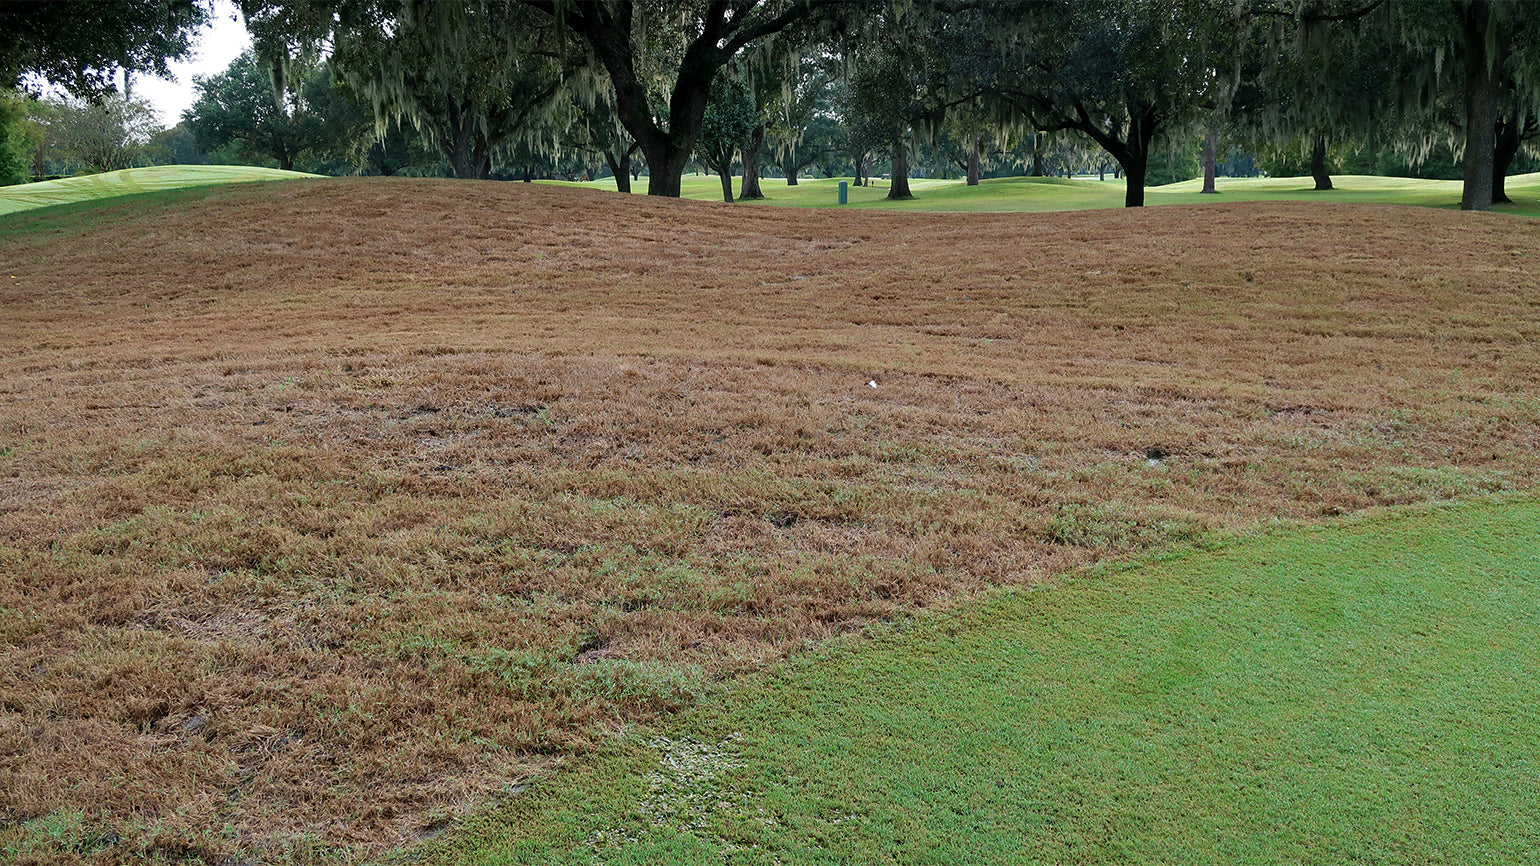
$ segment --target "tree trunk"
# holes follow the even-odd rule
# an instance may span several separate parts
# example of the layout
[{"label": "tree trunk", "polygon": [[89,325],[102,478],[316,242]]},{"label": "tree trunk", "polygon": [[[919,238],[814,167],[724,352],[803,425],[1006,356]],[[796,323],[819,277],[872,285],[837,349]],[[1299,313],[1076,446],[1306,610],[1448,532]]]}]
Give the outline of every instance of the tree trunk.
[{"label": "tree trunk", "polygon": [[1217,164],[1217,130],[1210,130],[1205,140],[1203,158],[1204,178],[1203,187],[1200,193],[1207,194],[1217,194],[1216,184]]},{"label": "tree trunk", "polygon": [[644,145],[643,150],[650,171],[647,195],[679,198],[681,192],[682,178],[691,150],[662,145],[651,151]]},{"label": "tree trunk", "polygon": [[779,162],[779,164],[786,178],[788,187],[798,185],[797,175],[799,171],[799,167],[796,160],[794,149],[788,149]]},{"label": "tree trunk", "polygon": [[1499,118],[1495,135],[1492,199],[1494,203],[1511,203],[1511,199],[1506,195],[1505,188],[1506,177],[1520,147],[1524,130],[1531,122],[1527,115]]},{"label": "tree trunk", "polygon": [[977,186],[980,182],[980,159],[978,143],[975,141],[970,148],[967,163],[967,186]]},{"label": "tree trunk", "polygon": [[[653,116],[648,94],[634,70],[627,39],[609,40],[617,34],[604,31],[604,27],[616,25],[619,33],[629,33],[630,7],[626,5],[624,14],[617,19],[622,25],[602,24],[598,27],[604,36],[598,41],[590,39],[615,84],[617,114],[643,155],[649,170],[648,195],[678,198],[681,193],[682,177],[694,148],[704,114],[711,80],[718,68],[704,62],[687,62],[682,66],[670,100],[667,131],[660,127]],[[599,9],[602,4],[579,7]]]},{"label": "tree trunk", "polygon": [[890,200],[906,200],[914,198],[910,190],[908,175],[907,144],[904,136],[900,135],[896,138],[892,148],[890,189],[886,198]]},{"label": "tree trunk", "polygon": [[1143,207],[1145,202],[1145,189],[1150,148],[1159,126],[1160,111],[1156,105],[1130,105],[1130,120],[1126,140],[1121,140],[1089,122],[1079,128],[1095,139],[1118,162],[1126,181],[1125,207]]},{"label": "tree trunk", "polygon": [[631,177],[630,172],[631,152],[628,150],[616,153],[606,150],[603,155],[615,179],[618,192],[630,194],[631,190]]},{"label": "tree trunk", "polygon": [[476,160],[467,147],[463,147],[460,141],[456,141],[450,155],[450,164],[456,178],[463,179],[473,179],[477,177],[477,171]]},{"label": "tree trunk", "polygon": [[731,173],[732,161],[730,154],[723,164],[719,166],[708,166],[708,168],[718,168],[720,180],[723,192],[723,199],[725,203],[734,203],[734,198],[732,188],[732,175]]},{"label": "tree trunk", "polygon": [[854,157],[854,186],[863,186],[864,170],[866,158],[865,153]]},{"label": "tree trunk", "polygon": [[1038,146],[1037,136],[1035,132],[1032,137],[1032,162],[1031,177],[1041,177],[1045,176],[1040,152]]},{"label": "tree trunk", "polygon": [[1106,164],[1104,161],[1099,164],[1099,181],[1105,181],[1106,168],[1107,168]]},{"label": "tree trunk", "polygon": [[739,200],[755,200],[764,198],[761,188],[759,167],[765,134],[765,123],[759,123],[752,131],[748,145],[742,152],[743,171],[739,195]]},{"label": "tree trunk", "polygon": [[[1497,79],[1502,57],[1492,57],[1487,50],[1487,32],[1492,23],[1492,10],[1489,0],[1470,0],[1457,7],[1461,25],[1465,73],[1465,146],[1463,186],[1460,210],[1490,211],[1493,201],[1493,172],[1494,168]],[[1501,55],[1503,46],[1499,45],[1497,50]]]},{"label": "tree trunk", "polygon": [[456,178],[465,179],[484,179],[489,175],[490,159],[486,148],[478,147],[475,118],[467,111],[451,111],[450,120],[449,140],[439,139],[440,152],[450,164]]},{"label": "tree trunk", "polygon": [[[634,7],[631,3],[580,3],[565,5],[567,23],[582,35],[610,77],[614,90],[617,117],[639,146],[649,167],[648,195],[672,197],[680,196],[682,176],[699,134],[712,80],[728,58],[716,43],[723,21],[732,12],[726,4],[713,4],[708,28],[685,49],[669,100],[666,127],[655,119],[646,77],[638,73],[633,31]],[[530,3],[555,17],[557,4]]]},{"label": "tree trunk", "polygon": [[1148,152],[1142,152],[1137,154],[1129,154],[1128,161],[1123,163],[1124,173],[1126,180],[1125,207],[1143,207],[1145,202],[1145,182],[1147,174]]},{"label": "tree trunk", "polygon": [[1314,190],[1319,191],[1329,191],[1335,189],[1326,165],[1326,141],[1323,134],[1317,134],[1313,142],[1310,169],[1315,185]]}]

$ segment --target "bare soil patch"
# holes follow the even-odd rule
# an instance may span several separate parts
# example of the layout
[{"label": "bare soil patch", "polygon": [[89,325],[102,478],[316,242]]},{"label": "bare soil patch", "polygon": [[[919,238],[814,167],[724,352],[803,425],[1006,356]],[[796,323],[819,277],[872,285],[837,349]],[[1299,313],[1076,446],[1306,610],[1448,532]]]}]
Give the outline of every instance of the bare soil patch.
[{"label": "bare soil patch", "polygon": [[123,860],[147,852],[206,859],[359,857],[408,842],[628,724],[685,706],[711,683],[837,633],[995,585],[1033,583],[1089,560],[1285,519],[1533,487],[1540,464],[1540,272],[1535,221],[1419,209],[1264,204],[1047,215],[912,215],[727,207],[496,183],[336,180],[209,191],[153,202],[0,218],[0,848],[18,861]]}]

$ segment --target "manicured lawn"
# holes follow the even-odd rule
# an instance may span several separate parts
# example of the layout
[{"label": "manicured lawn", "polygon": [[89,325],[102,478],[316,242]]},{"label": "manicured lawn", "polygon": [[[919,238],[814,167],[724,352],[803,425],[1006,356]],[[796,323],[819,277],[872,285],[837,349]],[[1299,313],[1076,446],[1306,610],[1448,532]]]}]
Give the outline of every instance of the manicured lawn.
[{"label": "manicured lawn", "polygon": [[307,178],[315,175],[257,167],[213,165],[178,165],[137,168],[94,175],[80,176],[0,188],[0,214],[47,206],[188,187],[243,182]]},{"label": "manicured lawn", "polygon": [[558,777],[434,852],[444,863],[1522,863],[1540,859],[1540,726],[1531,704],[1540,676],[1540,503],[1520,502],[1446,507],[1327,529],[1286,532],[1123,570],[1110,567],[1051,588],[1006,593],[982,607],[931,616],[797,661],[770,678],[731,690],[665,731],[635,731],[599,770]]},{"label": "manicured lawn", "polygon": [[[902,202],[887,201],[888,182],[878,177],[870,187],[848,187],[848,208],[981,212],[1050,212],[1123,207],[1124,185],[1108,175],[1107,180],[1015,177],[986,179],[978,187],[969,187],[961,180],[912,179],[913,200]],[[1148,189],[1148,206],[1235,201],[1323,201],[1340,203],[1395,204],[1455,208],[1460,199],[1460,182],[1364,176],[1335,176],[1335,191],[1315,192],[1310,178],[1220,178],[1218,195],[1202,195],[1200,179]],[[248,166],[156,166],[0,188],[0,214],[40,207],[140,193],[237,182],[306,178],[314,175]],[[754,203],[798,207],[836,207],[840,178],[801,178],[797,186],[788,186],[781,178],[765,178],[762,183],[767,198]],[[1510,177],[1507,188],[1515,203],[1497,206],[1497,212],[1540,218],[1540,178],[1539,174]],[[705,201],[720,201],[720,183],[715,176],[686,175],[683,180],[683,198]],[[565,185],[615,190],[613,178],[600,181]],[[644,177],[633,184],[633,194],[644,194],[648,180]]]}]

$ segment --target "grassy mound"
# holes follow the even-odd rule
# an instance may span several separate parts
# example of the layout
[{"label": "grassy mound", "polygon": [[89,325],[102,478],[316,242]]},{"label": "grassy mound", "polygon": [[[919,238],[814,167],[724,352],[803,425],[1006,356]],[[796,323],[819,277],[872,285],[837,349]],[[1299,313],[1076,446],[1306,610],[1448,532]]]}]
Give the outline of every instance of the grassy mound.
[{"label": "grassy mound", "polygon": [[0,214],[56,205],[136,194],[210,185],[246,182],[311,178],[316,175],[249,166],[177,165],[135,168],[101,174],[66,178],[14,186],[0,187]]},{"label": "grassy mound", "polygon": [[839,634],[997,586],[1029,586],[1085,563],[1266,523],[1532,487],[1540,469],[1540,324],[1533,222],[1433,210],[1264,203],[1054,215],[930,215],[737,208],[517,184],[344,179],[228,186],[1,218],[0,425],[0,756],[0,847],[56,837],[107,861],[153,852],[201,857],[349,858],[412,840],[550,765],[583,757],[624,725],[674,712],[727,678]]},{"label": "grassy mound", "polygon": [[1540,683],[1540,504],[1527,503],[1447,509],[1322,531],[1287,533],[1130,570],[1112,571],[879,633],[873,641],[799,661],[768,681],[739,690],[663,733],[634,734],[625,756],[543,787],[435,852],[429,863],[504,863],[1154,863],[1535,862],[1540,811],[1530,772],[1540,763],[1540,726],[1529,701]]}]

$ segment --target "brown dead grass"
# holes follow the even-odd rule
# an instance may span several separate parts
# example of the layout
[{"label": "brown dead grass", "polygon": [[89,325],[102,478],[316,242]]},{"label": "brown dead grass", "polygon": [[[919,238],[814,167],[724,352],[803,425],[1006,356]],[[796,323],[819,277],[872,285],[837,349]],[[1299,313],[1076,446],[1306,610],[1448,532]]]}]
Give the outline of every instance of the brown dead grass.
[{"label": "brown dead grass", "polygon": [[837,633],[993,585],[1030,583],[1089,560],[1258,524],[1533,486],[1540,463],[1536,222],[1439,211],[1265,204],[1053,215],[905,215],[724,207],[494,183],[335,180],[200,192],[170,200],[0,218],[0,848],[16,861],[125,860],[146,852],[211,860],[353,858],[404,843],[628,723],[684,706],[712,681]]}]

